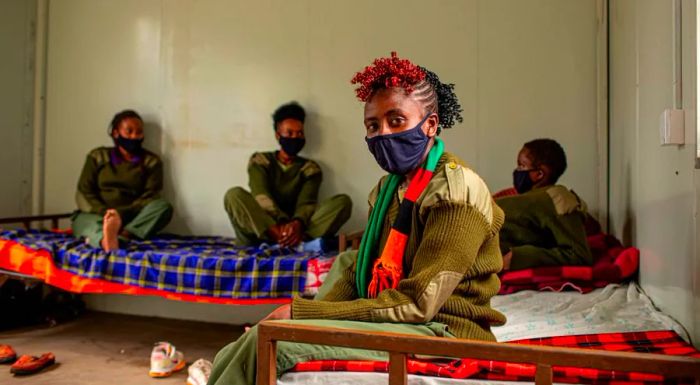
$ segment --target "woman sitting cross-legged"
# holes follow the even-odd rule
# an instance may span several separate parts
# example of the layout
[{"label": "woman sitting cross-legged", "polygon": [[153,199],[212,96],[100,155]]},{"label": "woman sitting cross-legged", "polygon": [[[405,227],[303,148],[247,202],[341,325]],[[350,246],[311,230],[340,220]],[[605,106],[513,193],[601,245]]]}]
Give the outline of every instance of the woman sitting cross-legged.
[{"label": "woman sitting cross-legged", "polygon": [[114,147],[100,147],[93,150],[88,154],[78,183],[76,198],[78,209],[72,219],[72,228],[75,235],[84,238],[89,245],[111,251],[119,248],[119,239],[126,240],[131,238],[146,239],[163,229],[172,218],[173,209],[171,205],[159,196],[163,186],[163,164],[158,156],[142,147],[144,136],[143,120],[136,111],[126,110],[116,114],[110,123],[109,132],[114,142]]}]

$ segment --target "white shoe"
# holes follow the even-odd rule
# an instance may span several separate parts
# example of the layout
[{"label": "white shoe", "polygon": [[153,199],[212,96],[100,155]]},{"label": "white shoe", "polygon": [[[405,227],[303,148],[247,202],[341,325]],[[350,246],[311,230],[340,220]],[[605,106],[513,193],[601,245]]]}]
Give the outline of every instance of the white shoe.
[{"label": "white shoe", "polygon": [[199,359],[189,366],[188,371],[187,385],[206,385],[210,376],[212,368],[212,364],[210,361],[203,359]]},{"label": "white shoe", "polygon": [[154,347],[151,354],[151,367],[149,372],[149,376],[158,378],[163,377],[167,377],[178,371],[183,369],[186,365],[183,353],[176,350],[175,346],[167,342],[157,342]]}]

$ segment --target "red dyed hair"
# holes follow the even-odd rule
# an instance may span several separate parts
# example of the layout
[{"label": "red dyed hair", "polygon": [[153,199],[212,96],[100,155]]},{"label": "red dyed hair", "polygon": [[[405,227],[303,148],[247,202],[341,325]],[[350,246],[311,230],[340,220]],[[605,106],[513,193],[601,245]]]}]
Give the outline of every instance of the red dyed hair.
[{"label": "red dyed hair", "polygon": [[367,102],[374,92],[380,88],[388,88],[399,87],[404,89],[407,93],[411,93],[415,84],[425,79],[425,74],[423,70],[408,60],[398,58],[396,52],[391,52],[391,58],[378,58],[373,61],[372,65],[368,66],[362,71],[355,74],[351,81],[351,84],[359,84],[355,91],[358,98],[363,102]]}]

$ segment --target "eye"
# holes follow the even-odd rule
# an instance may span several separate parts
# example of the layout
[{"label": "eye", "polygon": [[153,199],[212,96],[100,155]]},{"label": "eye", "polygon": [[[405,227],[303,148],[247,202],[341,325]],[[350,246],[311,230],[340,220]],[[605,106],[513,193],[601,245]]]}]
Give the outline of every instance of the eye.
[{"label": "eye", "polygon": [[371,122],[366,124],[366,130],[371,133],[376,131],[378,130],[378,126],[377,122]]},{"label": "eye", "polygon": [[400,127],[404,122],[406,120],[401,117],[392,117],[391,119],[390,117],[389,123],[391,127]]}]

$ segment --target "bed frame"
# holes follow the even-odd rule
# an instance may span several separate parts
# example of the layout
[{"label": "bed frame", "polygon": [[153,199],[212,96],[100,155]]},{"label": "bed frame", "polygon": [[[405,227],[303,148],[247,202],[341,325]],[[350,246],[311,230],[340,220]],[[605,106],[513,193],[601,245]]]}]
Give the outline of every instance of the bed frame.
[{"label": "bed frame", "polygon": [[[0,225],[5,224],[14,224],[21,223],[26,231],[32,228],[32,224],[38,224],[42,225],[49,221],[50,221],[52,229],[57,229],[59,225],[60,220],[69,218],[73,215],[70,213],[64,213],[60,214],[56,214],[31,216],[0,218]],[[33,277],[33,276],[6,270],[0,268],[0,287],[9,279],[14,279],[22,281],[30,281],[28,282],[40,281],[40,279]]]},{"label": "bed frame", "polygon": [[[474,340],[440,338],[381,332],[371,332],[332,328],[283,324],[266,321],[258,325],[257,360],[257,385],[275,385],[277,380],[276,369],[276,342],[285,341],[384,351],[389,354],[389,385],[407,385],[407,356],[413,354],[468,358],[532,364],[536,366],[535,385],[551,385],[553,380],[552,366],[564,366],[608,370],[652,373],[661,375],[668,379],[692,379],[695,385],[700,385],[700,359],[695,358],[643,353],[615,352],[585,349],[539,346],[486,342]],[[340,235],[339,250],[358,249],[363,231]]]},{"label": "bed frame", "polygon": [[61,214],[40,215],[36,216],[13,217],[7,218],[0,218],[0,225],[5,224],[12,224],[21,223],[26,230],[30,230],[32,223],[38,222],[42,224],[50,220],[52,228],[58,228],[59,222],[62,219],[68,219],[73,215],[70,213],[63,213]]},{"label": "bed frame", "polygon": [[553,381],[552,366],[563,366],[622,371],[644,372],[660,374],[666,379],[676,379],[693,380],[695,385],[700,385],[700,359],[656,354],[601,351],[587,349],[521,345],[515,344],[487,342],[472,340],[420,336],[380,332],[369,332],[343,329],[284,324],[266,321],[258,325],[257,360],[257,385],[276,385],[277,380],[276,365],[276,342],[281,341],[326,345],[384,351],[389,353],[389,376],[388,381],[390,385],[407,385],[407,356],[414,354],[469,358],[534,364],[536,368],[535,385],[551,385]]}]

